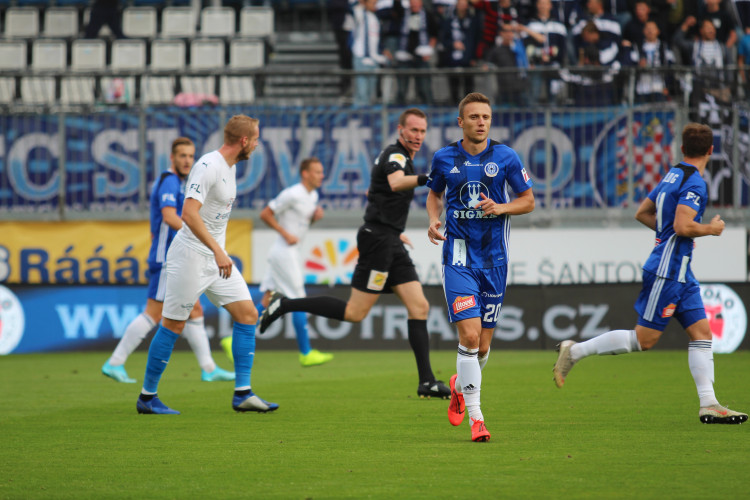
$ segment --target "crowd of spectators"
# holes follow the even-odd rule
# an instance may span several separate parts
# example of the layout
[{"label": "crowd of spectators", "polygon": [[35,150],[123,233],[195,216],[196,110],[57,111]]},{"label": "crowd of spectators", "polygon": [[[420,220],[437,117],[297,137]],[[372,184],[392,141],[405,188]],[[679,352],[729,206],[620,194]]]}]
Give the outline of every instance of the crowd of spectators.
[{"label": "crowd of spectators", "polygon": [[[637,68],[633,93],[636,102],[661,102],[688,93],[699,95],[708,94],[717,101],[730,102],[737,95],[749,95],[747,67],[750,60],[750,0],[330,0],[329,6],[338,14],[335,25],[343,69],[351,68],[348,57],[353,53],[355,62],[366,57],[368,65],[355,64],[354,69],[385,67],[399,69],[445,68],[452,103],[474,87],[479,71],[488,68],[506,68],[495,75],[496,102],[500,105],[521,106],[543,103],[598,105],[616,104],[626,97],[622,68]],[[375,103],[382,86],[374,76],[354,80],[355,104],[365,105]],[[414,77],[417,103],[435,105],[429,77],[416,73]],[[404,105],[410,76],[396,76],[395,104]],[[692,78],[673,78],[667,68],[674,65],[695,67]],[[472,72],[459,72],[453,68],[470,68]],[[727,69],[737,66],[737,73]]]}]

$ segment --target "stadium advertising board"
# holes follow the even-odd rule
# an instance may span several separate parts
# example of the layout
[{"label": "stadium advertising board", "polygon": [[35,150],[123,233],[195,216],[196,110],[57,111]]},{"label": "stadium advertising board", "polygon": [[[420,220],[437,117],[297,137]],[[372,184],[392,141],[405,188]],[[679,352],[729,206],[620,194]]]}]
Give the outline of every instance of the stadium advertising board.
[{"label": "stadium advertising board", "polygon": [[[606,229],[604,238],[602,229],[518,229],[511,231],[509,284],[549,285],[627,283],[642,281],[642,266],[654,244],[653,232],[645,229]],[[301,259],[307,284],[349,284],[356,261],[356,230],[332,230],[310,229],[300,248]],[[725,230],[720,238],[709,237],[697,239],[692,267],[699,281],[743,281],[747,279],[747,234],[743,228],[730,228]],[[406,231],[415,248],[408,248],[423,284],[441,285],[441,247],[429,243],[425,230],[411,229]],[[259,282],[265,268],[269,250],[278,235],[273,230],[259,230],[254,231],[253,274]]]},{"label": "stadium advertising board", "polygon": [[[111,350],[131,320],[141,312],[147,291],[144,286],[12,286],[8,288],[0,285],[0,354],[78,350],[87,349]],[[552,349],[559,341],[567,339],[585,340],[612,329],[632,328],[637,318],[632,306],[641,286],[637,284],[613,284],[607,285],[532,286],[521,285],[510,288],[495,333],[494,347],[502,349]],[[394,295],[382,296],[368,316],[358,325],[309,316],[310,335],[316,347],[323,350],[350,349],[408,349],[407,332],[407,311]],[[750,303],[750,283],[728,284],[713,283],[702,286],[703,297],[714,338],[714,352],[731,352],[738,348],[748,349],[746,305]],[[449,323],[442,287],[426,286],[425,293],[431,306],[427,323],[433,349],[455,350],[457,340],[455,327]],[[258,349],[296,349],[296,340],[290,314],[258,336]],[[219,350],[218,337],[231,334],[231,319],[224,309],[218,310],[203,297],[207,329],[214,348]],[[666,330],[657,348],[686,349],[687,338],[674,320]],[[346,299],[350,293],[347,286],[311,286],[310,295],[328,294]],[[256,301],[260,296],[257,287],[249,287]],[[187,348],[187,343],[179,342],[178,347]],[[140,348],[147,349],[147,341]]]},{"label": "stadium advertising board", "polygon": [[[55,115],[1,116],[0,125],[0,213],[56,213],[61,199],[65,210],[84,211],[94,210],[127,211],[142,209],[148,200],[141,200],[141,186],[150,187],[159,173],[169,167],[170,144],[177,136],[187,136],[197,144],[196,157],[218,147],[223,140],[219,111],[183,110],[178,112],[150,111],[142,115],[126,111],[73,116]],[[629,205],[630,191],[638,202],[676,160],[674,111],[634,111],[631,123],[624,111],[591,111],[581,112],[501,112],[493,116],[492,138],[513,147],[519,153],[535,183],[538,204],[553,207],[615,207]],[[398,111],[358,110],[335,108],[227,108],[227,114],[242,112],[261,118],[261,143],[249,161],[237,164],[237,208],[260,208],[281,190],[297,181],[299,161],[308,156],[319,156],[327,170],[320,201],[328,208],[354,209],[363,207],[369,186],[371,165],[384,144],[396,141]],[[747,206],[750,157],[747,153],[748,133],[721,127],[716,129],[715,166],[710,165],[705,176],[711,201],[727,203],[726,193],[740,193],[742,206]],[[435,151],[461,137],[454,109],[428,109],[430,128],[415,161],[417,171],[426,172]],[[729,144],[737,135],[743,164],[737,168],[741,178],[734,178]],[[416,206],[423,207],[426,191],[417,194]]]},{"label": "stadium advertising board", "polygon": [[[148,267],[147,260],[151,241],[148,221],[128,222],[0,222],[0,234],[4,235],[0,243],[0,283],[25,284],[148,284]],[[228,225],[226,248],[247,281],[251,281],[251,246],[252,220],[237,220]]]}]

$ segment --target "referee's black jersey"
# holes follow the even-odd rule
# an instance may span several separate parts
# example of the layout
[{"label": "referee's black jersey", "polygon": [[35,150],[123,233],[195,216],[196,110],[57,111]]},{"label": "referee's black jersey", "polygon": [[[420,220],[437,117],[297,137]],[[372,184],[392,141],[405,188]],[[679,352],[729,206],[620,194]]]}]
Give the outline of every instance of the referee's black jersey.
[{"label": "referee's black jersey", "polygon": [[366,208],[364,218],[365,222],[385,225],[392,228],[400,233],[404,231],[408,215],[409,207],[414,195],[413,189],[395,192],[391,189],[387,178],[390,174],[399,170],[403,170],[405,175],[415,175],[413,163],[406,148],[399,142],[386,147],[375,160],[371,175],[371,179],[368,194],[368,204]]}]

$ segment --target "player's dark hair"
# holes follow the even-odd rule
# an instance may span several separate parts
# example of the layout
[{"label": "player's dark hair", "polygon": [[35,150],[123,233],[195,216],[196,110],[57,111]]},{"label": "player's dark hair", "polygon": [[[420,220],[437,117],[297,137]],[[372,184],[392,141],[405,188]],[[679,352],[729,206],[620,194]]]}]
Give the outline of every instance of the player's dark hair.
[{"label": "player's dark hair", "polygon": [[224,143],[228,145],[233,145],[238,143],[242,137],[249,137],[258,130],[258,126],[259,120],[245,115],[235,115],[228,121],[224,129]]},{"label": "player's dark hair", "polygon": [[195,147],[193,141],[186,137],[179,137],[174,140],[172,144],[171,151],[172,154],[176,154],[178,146],[191,146]]},{"label": "player's dark hair", "polygon": [[713,131],[709,126],[697,123],[688,123],[684,128],[682,134],[682,144],[684,155],[690,158],[699,158],[708,154],[713,144]]},{"label": "player's dark hair", "polygon": [[316,157],[309,157],[304,159],[303,159],[300,165],[300,174],[310,168],[312,164],[317,163],[323,163]]},{"label": "player's dark hair", "polygon": [[464,108],[467,104],[474,103],[484,103],[491,107],[490,100],[485,95],[478,92],[473,92],[468,94],[463,98],[459,104],[459,117],[463,117],[463,112]]},{"label": "player's dark hair", "polygon": [[409,108],[402,113],[399,118],[399,125],[405,126],[406,120],[409,115],[414,115],[418,117],[422,118],[426,120],[427,118],[426,114],[421,110],[417,108]]}]

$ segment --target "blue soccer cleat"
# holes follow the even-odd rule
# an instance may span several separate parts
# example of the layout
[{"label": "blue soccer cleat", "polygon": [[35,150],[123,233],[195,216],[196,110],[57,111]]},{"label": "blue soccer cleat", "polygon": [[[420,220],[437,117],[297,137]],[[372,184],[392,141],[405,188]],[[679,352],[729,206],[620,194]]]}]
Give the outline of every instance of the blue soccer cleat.
[{"label": "blue soccer cleat", "polygon": [[232,406],[235,411],[240,412],[253,411],[263,413],[273,411],[279,408],[279,404],[268,402],[260,398],[251,391],[248,395],[240,396],[235,395],[232,402]]},{"label": "blue soccer cleat", "polygon": [[204,370],[202,370],[201,380],[205,382],[224,381],[235,381],[235,373],[224,370],[216,366],[215,370],[209,373]]},{"label": "blue soccer cleat", "polygon": [[130,378],[122,365],[116,366],[111,365],[108,360],[104,364],[101,369],[102,373],[118,382],[125,383],[136,383],[136,379]]},{"label": "blue soccer cleat", "polygon": [[150,414],[173,415],[179,415],[180,412],[172,409],[163,404],[155,394],[152,399],[148,401],[144,401],[139,397],[137,401],[137,410],[139,414]]}]

